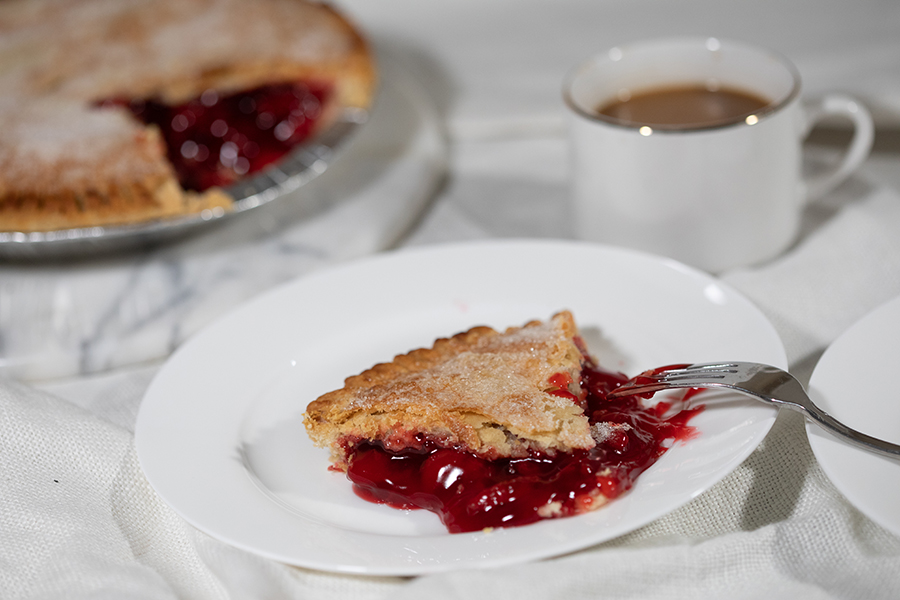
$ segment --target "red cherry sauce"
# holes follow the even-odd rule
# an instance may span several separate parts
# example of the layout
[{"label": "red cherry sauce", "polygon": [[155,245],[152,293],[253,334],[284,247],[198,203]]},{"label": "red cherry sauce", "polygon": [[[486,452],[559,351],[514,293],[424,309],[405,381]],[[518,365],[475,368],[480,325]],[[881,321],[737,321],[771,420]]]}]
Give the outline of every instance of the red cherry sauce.
[{"label": "red cherry sauce", "polygon": [[304,83],[286,83],[265,86],[221,97],[215,90],[207,90],[198,98],[177,106],[169,106],[153,100],[132,99],[113,99],[100,102],[99,106],[125,106],[142,122],[158,126],[166,142],[168,159],[174,167],[182,187],[189,190],[202,191],[215,186],[224,187],[281,159],[299,144],[308,139],[322,113],[322,108],[330,93],[330,86]]},{"label": "red cherry sauce", "polygon": [[[364,442],[350,449],[348,475],[357,494],[367,500],[405,509],[420,508],[436,512],[451,533],[475,531],[487,528],[525,525],[546,518],[567,516],[587,511],[599,492],[607,499],[614,499],[631,488],[639,474],[651,466],[673,442],[690,438],[695,432],[687,423],[703,406],[683,410],[671,416],[664,416],[672,405],[662,402],[648,408],[635,395],[609,401],[606,394],[629,380],[626,376],[591,366],[584,368],[582,386],[587,391],[586,412],[592,425],[597,423],[628,424],[630,428],[613,428],[592,450],[553,455],[535,453],[525,458],[486,460],[457,449],[439,447],[427,441],[421,449],[390,452],[378,443]],[[564,388],[568,381],[551,379],[551,384]],[[557,395],[578,399],[563,389]],[[553,502],[554,511],[546,509]]]}]

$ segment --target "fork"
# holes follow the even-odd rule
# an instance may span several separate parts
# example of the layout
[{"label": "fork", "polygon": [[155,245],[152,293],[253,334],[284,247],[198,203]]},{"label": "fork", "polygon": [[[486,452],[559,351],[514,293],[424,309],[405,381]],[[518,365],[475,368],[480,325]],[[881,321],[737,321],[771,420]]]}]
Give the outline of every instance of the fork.
[{"label": "fork", "polygon": [[865,450],[896,459],[900,459],[900,445],[890,443],[857,431],[845,425],[814,404],[798,380],[785,371],[769,365],[747,362],[712,363],[673,365],[644,372],[608,394],[608,398],[650,394],[667,389],[680,388],[729,388],[751,396],[765,403],[794,410],[828,431]]}]

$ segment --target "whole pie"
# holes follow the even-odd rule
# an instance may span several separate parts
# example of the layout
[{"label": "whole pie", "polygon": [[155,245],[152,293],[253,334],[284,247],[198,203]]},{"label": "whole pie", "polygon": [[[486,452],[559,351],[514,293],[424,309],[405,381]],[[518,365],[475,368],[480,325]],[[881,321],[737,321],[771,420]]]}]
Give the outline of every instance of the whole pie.
[{"label": "whole pie", "polygon": [[309,404],[304,416],[308,433],[315,444],[331,449],[332,469],[346,472],[357,493],[365,499],[402,508],[423,508],[437,513],[451,533],[527,524],[538,520],[572,515],[594,510],[629,489],[640,472],[652,465],[676,439],[691,437],[687,421],[698,409],[683,410],[672,415],[668,403],[647,404],[639,397],[608,399],[606,394],[628,381],[627,376],[600,368],[588,352],[570,311],[561,311],[545,322],[535,321],[500,332],[483,326],[435,342],[433,347],[414,350],[346,379],[344,388],[327,393]]},{"label": "whole pie", "polygon": [[10,0],[0,5],[0,231],[33,231],[132,222],[184,214],[217,207],[227,211],[233,201],[224,191],[231,183],[279,161],[291,149],[322,130],[342,107],[369,107],[377,76],[368,44],[347,19],[328,5],[298,0]]}]

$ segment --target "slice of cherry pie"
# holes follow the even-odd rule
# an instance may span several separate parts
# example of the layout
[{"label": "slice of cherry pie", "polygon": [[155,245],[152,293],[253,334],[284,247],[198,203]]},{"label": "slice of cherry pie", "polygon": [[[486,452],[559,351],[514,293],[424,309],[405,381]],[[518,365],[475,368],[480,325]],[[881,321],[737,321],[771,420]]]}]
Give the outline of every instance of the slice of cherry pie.
[{"label": "slice of cherry pie", "polygon": [[684,410],[668,416],[669,405],[663,402],[648,406],[638,397],[609,400],[605,394],[629,380],[626,376],[601,369],[589,355],[570,312],[562,311],[546,322],[536,321],[501,332],[481,326],[436,342],[432,348],[415,350],[347,379],[344,388],[325,394],[308,405],[304,420],[313,443],[331,449],[332,469],[346,472],[357,493],[365,499],[402,508],[424,508],[437,513],[451,533],[527,524],[542,519],[573,515],[596,509],[630,488],[638,475],[655,462],[676,439],[685,439],[693,433],[687,422],[699,409]]},{"label": "slice of cherry pie", "polygon": [[0,181],[0,230],[34,231],[131,222],[196,212],[206,208],[229,209],[233,201],[223,191],[230,183],[267,167],[328,125],[341,107],[369,107],[374,93],[375,68],[368,45],[355,28],[329,5],[303,0],[12,0],[0,3]]}]

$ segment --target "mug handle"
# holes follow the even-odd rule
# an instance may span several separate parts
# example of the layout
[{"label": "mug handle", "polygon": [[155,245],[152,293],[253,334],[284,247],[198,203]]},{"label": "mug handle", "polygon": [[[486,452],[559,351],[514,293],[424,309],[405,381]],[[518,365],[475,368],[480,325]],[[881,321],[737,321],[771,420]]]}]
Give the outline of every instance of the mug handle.
[{"label": "mug handle", "polygon": [[840,165],[828,172],[809,177],[806,181],[806,199],[810,200],[822,197],[840,184],[864,161],[871,151],[874,138],[874,123],[869,111],[859,102],[852,97],[840,94],[829,94],[820,99],[806,103],[804,109],[806,119],[802,137],[806,137],[817,122],[828,116],[842,116],[850,119],[854,127],[854,135]]}]

